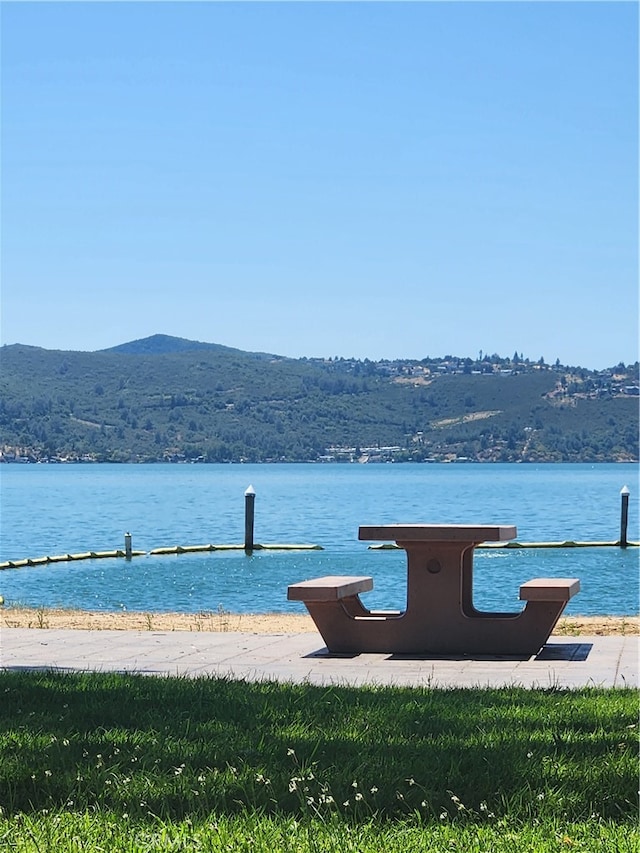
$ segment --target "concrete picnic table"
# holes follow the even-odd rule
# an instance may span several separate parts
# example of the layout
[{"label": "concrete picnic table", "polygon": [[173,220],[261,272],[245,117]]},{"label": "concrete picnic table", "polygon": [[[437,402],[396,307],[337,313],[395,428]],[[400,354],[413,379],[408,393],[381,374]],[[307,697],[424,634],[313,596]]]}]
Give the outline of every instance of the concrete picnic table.
[{"label": "concrete picnic table", "polygon": [[516,527],[504,525],[416,524],[390,524],[359,527],[359,540],[393,541],[407,553],[407,605],[404,611],[367,610],[360,599],[360,593],[373,589],[373,578],[365,576],[329,576],[304,581],[288,586],[288,599],[304,602],[330,653],[363,653],[530,656],[537,653],[547,641],[566,604],[580,589],[579,578],[536,578],[520,586],[520,599],[527,602],[522,612],[511,613],[478,611],[473,604],[473,549],[481,543],[506,541],[516,538]]}]

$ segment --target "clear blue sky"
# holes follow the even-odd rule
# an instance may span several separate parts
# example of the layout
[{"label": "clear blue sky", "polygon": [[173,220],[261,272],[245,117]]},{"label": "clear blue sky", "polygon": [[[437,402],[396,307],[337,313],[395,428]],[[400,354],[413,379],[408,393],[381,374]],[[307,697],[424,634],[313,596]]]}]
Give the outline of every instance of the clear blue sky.
[{"label": "clear blue sky", "polygon": [[638,3],[628,2],[18,3],[4,2],[2,6],[2,342],[91,351],[159,333],[285,355],[387,358],[497,353],[599,368],[638,358]]}]

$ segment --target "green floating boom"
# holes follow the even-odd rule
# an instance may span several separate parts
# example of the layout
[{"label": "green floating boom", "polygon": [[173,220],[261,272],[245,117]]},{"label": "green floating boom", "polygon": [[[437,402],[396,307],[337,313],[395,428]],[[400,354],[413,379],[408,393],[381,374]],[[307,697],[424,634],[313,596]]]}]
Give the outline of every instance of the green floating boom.
[{"label": "green floating boom", "polygon": [[150,551],[150,555],[159,555],[189,553],[208,551],[240,551],[249,550],[253,551],[266,550],[323,550],[322,546],[315,544],[261,544],[255,543],[251,549],[246,549],[243,544],[213,544],[189,546],[176,546],[157,548]]},{"label": "green floating boom", "polygon": [[[74,554],[61,554],[57,555],[6,561],[0,563],[0,570],[38,566],[53,563],[69,562],[93,559],[122,558],[127,556],[125,550],[117,550],[97,552],[91,551]],[[242,551],[247,550],[243,544],[205,544],[207,545],[173,546],[157,548],[150,551],[148,555],[170,555],[188,553],[222,551]],[[285,551],[298,550],[324,550],[322,546],[315,544],[285,544],[255,544],[250,551],[269,550],[281,550]],[[147,551],[131,551],[131,557],[146,556]]]},{"label": "green floating boom", "polygon": [[[605,547],[622,547],[620,541],[594,541],[588,542],[568,540],[560,542],[526,542],[488,543],[477,546],[480,548],[510,548],[514,549],[521,548],[570,548]],[[637,547],[639,543],[628,542],[626,546]]]},{"label": "green floating boom", "polygon": [[[148,554],[154,556],[217,551],[258,551],[262,550],[277,551],[315,551],[324,550],[323,546],[316,544],[294,543],[272,543],[268,544],[254,544],[250,550],[241,544],[213,544],[182,546],[179,545],[152,549]],[[561,542],[525,542],[483,543],[476,547],[480,549],[548,549],[610,547],[640,547],[640,542],[627,542],[626,546],[622,546],[620,541],[599,541],[589,542],[566,540]],[[91,559],[122,558],[126,557],[126,551],[118,549],[100,552],[92,551],[75,554],[64,554],[0,562],[0,570],[38,566],[53,563],[78,561]],[[401,550],[397,544],[389,542],[369,545],[368,550]],[[131,557],[145,556],[148,552],[135,550],[131,552]]]},{"label": "green floating boom", "polygon": [[[52,563],[56,563],[77,561],[93,559],[100,559],[126,556],[125,551],[117,550],[105,552],[86,552],[75,554],[65,554],[46,556],[41,557],[7,561],[0,563],[0,570],[44,565]],[[132,551],[131,556],[142,556],[147,553],[144,551]]]},{"label": "green floating boom", "polygon": [[[568,548],[609,547],[623,547],[619,541],[613,542],[598,541],[594,542],[578,542],[569,540],[561,542],[511,542],[485,543],[475,546],[479,549],[519,549]],[[401,550],[400,546],[394,543],[383,543],[368,546],[369,550]],[[627,542],[625,547],[639,547],[640,543],[636,542]]]}]

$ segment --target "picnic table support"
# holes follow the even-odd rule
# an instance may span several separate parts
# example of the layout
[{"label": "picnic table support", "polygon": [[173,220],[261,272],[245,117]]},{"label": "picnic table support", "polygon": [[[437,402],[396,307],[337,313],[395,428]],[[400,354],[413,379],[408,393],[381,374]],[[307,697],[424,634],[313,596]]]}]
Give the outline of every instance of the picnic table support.
[{"label": "picnic table support", "polygon": [[463,528],[459,526],[388,526],[382,528],[360,528],[360,539],[388,539],[397,536],[397,544],[407,552],[407,605],[404,611],[370,611],[362,603],[358,594],[373,587],[371,578],[324,578],[291,585],[288,591],[289,600],[303,600],[331,653],[358,653],[439,654],[529,656],[536,654],[548,639],[568,600],[579,591],[579,579],[537,579],[521,586],[520,597],[527,602],[521,613],[486,612],[477,610],[473,602],[473,549],[485,539],[505,539],[515,537],[515,528]]}]

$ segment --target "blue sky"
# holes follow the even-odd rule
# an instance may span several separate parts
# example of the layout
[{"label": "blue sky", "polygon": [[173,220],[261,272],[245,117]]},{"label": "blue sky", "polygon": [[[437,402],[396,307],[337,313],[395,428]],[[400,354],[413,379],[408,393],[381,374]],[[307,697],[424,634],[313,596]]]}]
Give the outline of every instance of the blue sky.
[{"label": "blue sky", "polygon": [[2,219],[1,340],[59,349],[94,350],[159,333],[291,356],[392,358],[497,353],[599,368],[638,358],[638,4],[630,2],[336,2],[2,3]]}]

